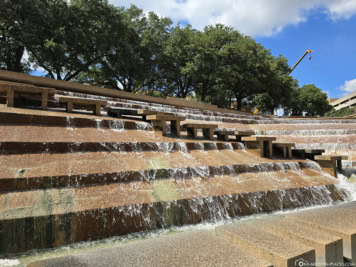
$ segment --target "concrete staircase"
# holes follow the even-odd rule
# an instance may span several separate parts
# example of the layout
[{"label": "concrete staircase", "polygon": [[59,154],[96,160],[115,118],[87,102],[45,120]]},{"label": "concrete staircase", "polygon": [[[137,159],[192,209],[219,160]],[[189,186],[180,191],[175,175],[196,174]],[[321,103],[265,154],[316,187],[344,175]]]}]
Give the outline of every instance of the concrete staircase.
[{"label": "concrete staircase", "polygon": [[130,242],[124,242],[113,245],[109,248],[98,249],[95,247],[89,251],[79,252],[68,256],[33,262],[27,266],[31,267],[78,266],[96,266],[104,261],[106,266],[165,266],[169,265],[176,266],[281,266],[285,267],[306,266],[353,266],[356,262],[356,248],[354,240],[356,236],[355,219],[356,202],[351,202],[334,206],[316,208],[270,216],[265,216],[248,220],[241,220],[219,226],[211,230],[191,230],[143,239],[135,239]]},{"label": "concrete staircase", "polygon": [[9,253],[27,251],[32,249],[59,246],[82,241],[93,240],[162,228],[200,223],[204,221],[215,221],[255,214],[330,203],[348,199],[347,193],[337,187],[338,180],[324,173],[317,164],[309,161],[291,159],[261,158],[257,154],[247,151],[241,143],[199,139],[194,141],[184,137],[179,139],[154,135],[148,123],[128,119],[100,118],[90,115],[57,112],[1,108],[0,113],[1,134],[0,157],[0,205],[2,210],[0,219],[0,253]]},{"label": "concrete staircase", "polygon": [[[184,117],[187,123],[202,124],[217,124],[220,130],[242,131],[254,131],[263,139],[267,134],[278,138],[278,142],[295,143],[297,148],[332,145],[337,148],[328,152],[347,154],[351,167],[355,159],[355,140],[356,121],[351,119],[337,120],[311,119],[280,119],[218,109],[212,110],[196,109],[193,104],[181,106],[163,104],[161,100],[154,103],[144,102],[145,96],[127,96],[141,101],[83,93],[74,93],[63,90],[63,82],[49,80],[49,84],[56,88],[56,94],[48,103],[49,111],[36,110],[40,103],[36,97],[15,98],[15,105],[31,106],[32,109],[0,107],[0,256],[37,249],[62,246],[83,241],[98,240],[111,237],[206,222],[218,222],[246,216],[320,205],[327,205],[350,200],[350,194],[339,186],[339,180],[324,172],[316,162],[303,159],[275,157],[262,158],[256,151],[246,149],[242,143],[227,137],[224,141],[214,138],[210,140],[204,139],[200,131],[194,141],[184,132],[179,139],[171,135],[161,136],[152,131],[152,125],[135,117],[116,118],[90,115],[85,108],[72,114],[65,113],[58,101],[58,96],[73,96],[108,101],[108,107],[130,108],[134,110],[143,109],[165,112]],[[184,257],[182,264],[198,263],[200,258],[212,259],[205,266],[216,266],[218,262],[239,266],[290,266],[301,258],[307,262],[340,260],[340,247],[341,237],[344,244],[351,244],[350,252],[343,252],[349,259],[354,260],[352,243],[353,233],[342,230],[341,236],[334,227],[325,235],[323,221],[326,215],[320,215],[320,226],[311,228],[303,218],[283,218],[283,222],[277,221],[263,221],[263,230],[254,223],[242,223],[217,228],[215,233],[200,233],[191,236],[185,235],[176,241],[168,237],[154,248],[166,251],[167,259],[174,257],[174,248],[166,244],[171,242],[179,247],[187,247],[179,257],[194,248],[198,258]],[[87,92],[102,90],[107,95],[127,95],[127,93],[76,85]],[[129,247],[121,255],[129,265],[133,249]],[[162,266],[166,261],[155,258],[139,258]],[[189,238],[191,246],[183,246]],[[297,226],[289,220],[298,220]],[[353,232],[352,224],[347,224]],[[293,232],[288,231],[291,224]],[[168,103],[177,103],[168,99]],[[229,249],[229,254],[222,252]]]}]

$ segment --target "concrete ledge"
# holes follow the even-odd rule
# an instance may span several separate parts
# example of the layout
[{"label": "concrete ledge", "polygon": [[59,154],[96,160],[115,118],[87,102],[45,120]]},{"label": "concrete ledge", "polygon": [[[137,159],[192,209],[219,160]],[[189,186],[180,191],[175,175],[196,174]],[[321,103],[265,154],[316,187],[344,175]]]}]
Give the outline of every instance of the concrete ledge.
[{"label": "concrete ledge", "polygon": [[[139,204],[132,205],[119,205],[123,198],[111,189],[102,190],[96,187],[92,188],[88,187],[74,194],[73,189],[62,191],[54,190],[38,191],[41,195],[36,196],[37,191],[14,193],[13,198],[20,194],[27,207],[19,212],[18,208],[16,212],[6,211],[0,220],[0,240],[6,240],[6,242],[0,242],[0,254],[21,252],[36,249],[60,246],[83,241],[95,240],[132,233],[189,224],[196,224],[206,221],[230,219],[234,217],[252,215],[252,214],[275,211],[287,208],[296,208],[308,205],[314,205],[321,202],[321,195],[310,195],[311,190],[307,188],[286,189],[281,192],[277,190],[246,193],[245,194],[202,197],[169,201],[142,202],[142,199],[134,198]],[[293,253],[284,252],[282,255],[278,255],[282,262],[291,261]],[[308,251],[292,249],[295,254],[306,255],[306,259],[312,256]],[[306,202],[300,204],[290,199],[304,198]],[[87,197],[96,195],[95,201],[88,201]],[[220,205],[228,200],[230,205]],[[212,205],[218,209],[212,213]],[[97,205],[101,208],[89,208]],[[256,205],[261,208],[256,210]],[[87,192],[92,191],[94,195]],[[47,201],[53,199],[51,203]]]},{"label": "concrete ledge", "polygon": [[242,114],[246,115],[247,113],[233,111],[211,107],[207,108],[208,106],[204,104],[199,106],[199,103],[184,100],[166,99],[137,94],[116,90],[86,85],[81,84],[72,82],[61,81],[48,78],[33,76],[25,74],[6,71],[0,70],[0,80],[14,82],[30,84],[38,86],[55,88],[60,90],[67,91],[90,94],[110,97],[114,97],[133,100],[145,102],[149,102],[167,105],[192,108],[203,109],[208,109],[214,111]]},{"label": "concrete ledge", "polygon": [[201,230],[199,231],[191,231],[166,235],[151,239],[142,240],[121,245],[117,247],[109,248],[103,250],[91,252],[85,252],[84,254],[44,260],[27,265],[29,267],[46,267],[69,266],[81,266],[94,267],[103,265],[103,258],[106,266],[154,266],[158,267],[177,266],[211,267],[222,266],[236,266],[272,267],[272,264],[265,260],[249,254],[246,249],[235,246],[214,234],[214,232]]},{"label": "concrete ledge", "polygon": [[164,137],[166,134],[166,122],[170,120],[170,125],[171,133],[172,133],[179,138],[180,136],[181,129],[180,122],[185,120],[185,118],[183,117],[171,115],[163,115],[158,114],[154,115],[150,115],[146,116],[146,120],[151,121],[152,127],[154,131],[156,131],[161,132]]},{"label": "concrete ledge", "polygon": [[326,160],[326,161],[341,160],[343,159],[348,156],[334,155],[318,155],[313,158],[316,160]]},{"label": "concrete ledge", "polygon": [[242,146],[238,143],[206,142],[185,142],[184,144],[177,142],[137,142],[133,143],[127,142],[79,142],[21,142],[0,142],[0,155],[11,155],[34,154],[55,154],[78,153],[103,152],[134,152],[138,151],[147,152],[166,152],[164,153],[181,151],[187,152],[199,150],[205,151],[214,150],[241,150]]},{"label": "concrete ledge", "polygon": [[294,241],[284,239],[280,236],[261,230],[257,225],[255,226],[247,222],[240,223],[235,223],[230,225],[217,227],[216,230],[217,234],[232,242],[240,245],[246,247],[246,249],[257,256],[273,262],[277,266],[296,267],[295,262],[302,259],[310,263],[315,263],[316,258],[314,249],[313,248]]},{"label": "concrete ledge", "polygon": [[89,99],[85,98],[69,97],[65,96],[61,96],[60,98],[59,96],[59,103],[63,103],[66,104],[66,110],[68,113],[72,113],[74,103],[75,105],[84,106],[89,106],[93,108],[93,113],[98,116],[102,115],[100,114],[101,106],[105,106],[107,105],[107,101]]},{"label": "concrete ledge", "polygon": [[246,142],[251,141],[275,141],[276,139],[276,137],[264,136],[244,136],[246,137],[242,137],[242,141]]},{"label": "concrete ledge", "polygon": [[86,117],[88,115],[84,115],[80,117],[72,116],[73,114],[59,115],[54,112],[46,112],[46,114],[37,114],[27,113],[29,114],[10,112],[0,112],[0,126],[34,126],[57,127],[67,127],[90,128],[98,128],[98,124],[102,128],[114,129],[123,130],[152,130],[149,124],[144,122],[138,123],[131,121],[125,121],[112,118],[105,118],[97,119]]},{"label": "concrete ledge", "polygon": [[323,155],[321,154],[325,152],[325,149],[294,149],[296,148],[292,149],[292,155],[293,155],[299,158],[314,160],[314,157],[318,155]]},{"label": "concrete ledge", "polygon": [[261,157],[271,157],[273,156],[273,152],[272,141],[276,141],[276,137],[264,136],[245,136],[241,138],[242,142],[246,142],[246,145],[248,149],[258,149]]},{"label": "concrete ledge", "polygon": [[324,232],[343,238],[343,255],[355,264],[356,264],[356,223],[355,225],[356,217],[356,202],[351,202],[345,204],[317,209],[303,211],[293,214],[287,216],[286,218],[292,220],[302,223],[313,229],[317,229]]},{"label": "concrete ledge", "polygon": [[255,134],[255,132],[251,130],[241,131],[236,131],[233,129],[231,130],[216,130],[215,129],[214,134],[217,135],[218,139],[222,140],[227,141],[229,140],[229,136],[231,135],[235,136],[236,140],[236,141],[241,142],[241,138],[243,137],[247,137]]},{"label": "concrete ledge", "polygon": [[[58,175],[54,174],[46,176],[35,176],[27,177],[22,174],[22,176],[0,178],[0,192],[6,192],[22,190],[33,190],[51,188],[80,187],[87,186],[136,182],[148,182],[156,180],[181,179],[189,179],[197,177],[211,178],[217,176],[231,176],[235,177],[240,174],[247,173],[251,173],[272,172],[280,170],[282,165],[288,171],[289,164],[263,163],[251,166],[243,164],[239,165],[208,166],[204,166],[180,168],[164,168],[126,171],[93,173],[89,174],[88,173],[80,174]],[[331,185],[335,182],[330,179],[326,182]],[[300,163],[300,167],[303,168],[303,163]]]},{"label": "concrete ledge", "polygon": [[283,153],[283,157],[286,158],[291,158],[292,156],[292,152],[291,148],[295,146],[295,143],[291,143],[281,142],[274,141],[273,140],[272,145],[273,148],[282,149]]},{"label": "concrete ledge", "polygon": [[205,124],[191,123],[187,123],[189,124],[184,124],[182,125],[183,129],[187,130],[189,136],[195,139],[197,138],[198,130],[199,129],[201,129],[204,137],[210,140],[213,140],[214,138],[214,129],[215,129],[219,126],[216,124]]},{"label": "concrete ledge", "polygon": [[338,172],[342,172],[342,159],[343,159],[348,156],[334,155],[318,155],[314,157],[315,159],[320,165],[323,169],[336,177]]},{"label": "concrete ledge", "polygon": [[282,237],[290,240],[294,240],[305,245],[315,248],[316,254],[316,262],[319,264],[324,264],[324,266],[337,266],[337,264],[343,264],[343,246],[342,239],[338,236],[333,235],[320,230],[311,228],[303,224],[290,220],[284,220],[278,217],[273,216],[270,218],[265,218],[257,220],[254,223],[265,230],[273,233]]}]

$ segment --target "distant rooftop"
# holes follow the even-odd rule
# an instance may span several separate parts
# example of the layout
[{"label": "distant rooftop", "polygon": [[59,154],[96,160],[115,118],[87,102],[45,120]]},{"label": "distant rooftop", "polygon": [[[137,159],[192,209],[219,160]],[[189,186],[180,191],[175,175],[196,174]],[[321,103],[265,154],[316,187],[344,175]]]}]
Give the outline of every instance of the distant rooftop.
[{"label": "distant rooftop", "polygon": [[338,110],[347,107],[352,107],[356,106],[356,92],[353,92],[339,99],[337,99],[334,101],[330,101],[332,99],[329,99],[329,102],[334,108],[336,110]]}]

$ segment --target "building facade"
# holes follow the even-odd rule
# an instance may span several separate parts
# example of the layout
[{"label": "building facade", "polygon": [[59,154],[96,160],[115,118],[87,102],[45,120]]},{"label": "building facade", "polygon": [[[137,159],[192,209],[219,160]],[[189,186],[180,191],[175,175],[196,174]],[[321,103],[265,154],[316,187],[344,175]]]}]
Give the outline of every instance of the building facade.
[{"label": "building facade", "polygon": [[336,100],[330,103],[330,105],[332,105],[335,110],[339,110],[346,107],[355,107],[356,105],[356,92],[355,92]]}]

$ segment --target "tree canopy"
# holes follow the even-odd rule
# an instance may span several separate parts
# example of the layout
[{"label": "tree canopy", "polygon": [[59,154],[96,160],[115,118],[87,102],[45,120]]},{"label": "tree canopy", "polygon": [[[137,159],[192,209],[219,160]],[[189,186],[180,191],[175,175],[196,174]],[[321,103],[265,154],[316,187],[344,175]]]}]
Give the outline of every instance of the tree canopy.
[{"label": "tree canopy", "polygon": [[327,94],[323,92],[320,88],[318,88],[313,84],[308,84],[294,90],[292,94],[291,100],[286,108],[286,113],[296,116],[306,115],[307,116],[322,116],[326,113],[332,110],[332,106],[328,104],[327,98],[328,100]]},{"label": "tree canopy", "polygon": [[322,115],[329,109],[325,95],[312,84],[298,88],[298,82],[288,74],[290,70],[287,59],[281,55],[273,56],[270,51],[250,37],[242,34],[238,30],[221,24],[206,26],[201,32],[189,26],[174,25],[169,18],[161,17],[151,11],[148,15],[134,5],[127,9],[110,5],[106,0],[0,0],[0,69],[29,73],[39,68],[45,76],[55,79],[80,82],[130,92],[153,95],[183,97],[191,96],[201,101],[216,104],[221,107],[231,108],[231,101],[236,101],[238,110],[245,104],[256,107],[263,112],[272,112],[278,108],[283,108],[290,115]]}]

